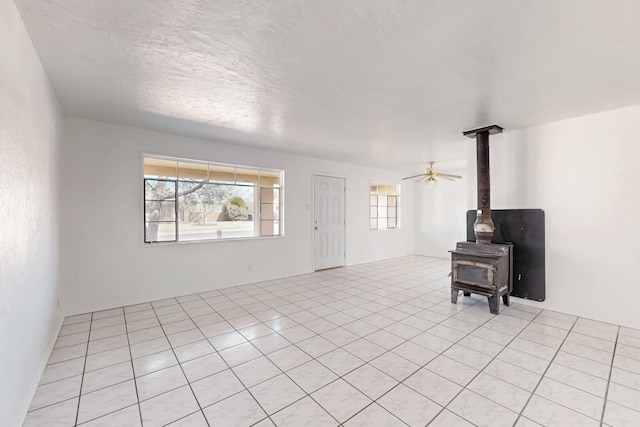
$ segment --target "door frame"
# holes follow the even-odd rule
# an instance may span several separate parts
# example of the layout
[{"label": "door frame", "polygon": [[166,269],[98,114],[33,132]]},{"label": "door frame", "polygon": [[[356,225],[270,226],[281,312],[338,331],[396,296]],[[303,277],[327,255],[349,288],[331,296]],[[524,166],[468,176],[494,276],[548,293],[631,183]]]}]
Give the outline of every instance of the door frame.
[{"label": "door frame", "polygon": [[345,192],[343,212],[345,224],[344,225],[343,245],[344,251],[343,262],[342,266],[336,267],[334,268],[345,267],[346,265],[347,247],[346,243],[347,241],[346,237],[347,233],[346,223],[347,217],[346,218],[347,210],[347,194],[346,190],[347,186],[347,176],[333,173],[314,172],[312,174],[312,180],[311,185],[312,189],[311,193],[312,195],[310,227],[312,247],[312,271],[322,271],[316,269],[316,261],[315,257],[316,245],[316,234],[314,229],[315,207],[315,182],[316,176],[321,176],[333,178],[339,178],[344,180]]}]

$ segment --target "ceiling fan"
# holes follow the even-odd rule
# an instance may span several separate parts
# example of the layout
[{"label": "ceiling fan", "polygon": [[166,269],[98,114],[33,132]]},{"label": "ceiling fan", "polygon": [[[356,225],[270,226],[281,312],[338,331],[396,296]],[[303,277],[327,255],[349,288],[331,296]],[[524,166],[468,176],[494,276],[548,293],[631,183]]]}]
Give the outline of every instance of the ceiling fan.
[{"label": "ceiling fan", "polygon": [[421,174],[416,175],[403,178],[401,179],[404,180],[420,177],[416,182],[420,182],[421,181],[431,185],[435,186],[437,182],[437,178],[443,178],[447,180],[453,181],[457,179],[461,179],[462,177],[458,175],[449,174],[445,173],[441,173],[435,169],[433,166],[435,162],[429,162],[429,167],[425,168],[425,172]]}]

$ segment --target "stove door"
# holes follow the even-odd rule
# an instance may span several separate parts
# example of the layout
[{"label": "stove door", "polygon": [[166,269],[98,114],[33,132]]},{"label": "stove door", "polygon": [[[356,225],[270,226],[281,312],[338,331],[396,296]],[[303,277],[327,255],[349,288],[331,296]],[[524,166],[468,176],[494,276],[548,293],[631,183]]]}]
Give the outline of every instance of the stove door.
[{"label": "stove door", "polygon": [[478,287],[486,289],[495,289],[494,278],[494,274],[496,270],[495,266],[491,264],[476,261],[455,259],[453,262],[453,281],[459,283]]}]

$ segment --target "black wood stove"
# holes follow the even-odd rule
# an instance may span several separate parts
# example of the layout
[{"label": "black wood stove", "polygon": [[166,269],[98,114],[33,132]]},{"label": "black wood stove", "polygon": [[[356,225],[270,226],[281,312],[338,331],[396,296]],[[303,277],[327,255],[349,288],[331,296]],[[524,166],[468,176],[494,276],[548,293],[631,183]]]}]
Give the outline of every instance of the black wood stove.
[{"label": "black wood stove", "polygon": [[464,132],[465,136],[476,138],[477,152],[477,191],[478,201],[477,216],[474,225],[474,232],[477,242],[458,242],[455,249],[451,251],[451,302],[456,304],[460,290],[467,296],[474,293],[486,296],[489,303],[490,313],[499,314],[499,301],[501,296],[505,305],[510,305],[510,293],[513,288],[513,245],[508,243],[492,243],[492,239],[495,227],[491,217],[490,200],[489,136],[489,135],[503,132],[501,127],[494,125]]}]

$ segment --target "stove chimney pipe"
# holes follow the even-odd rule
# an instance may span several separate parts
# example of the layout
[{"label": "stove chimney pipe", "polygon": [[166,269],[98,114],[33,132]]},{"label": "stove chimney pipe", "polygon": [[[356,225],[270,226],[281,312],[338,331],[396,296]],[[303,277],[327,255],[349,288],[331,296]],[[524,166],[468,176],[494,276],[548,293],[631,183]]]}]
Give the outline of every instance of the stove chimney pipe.
[{"label": "stove chimney pipe", "polygon": [[474,232],[477,243],[490,243],[493,236],[495,227],[491,217],[490,196],[490,176],[489,153],[489,135],[500,133],[504,130],[499,126],[494,125],[486,127],[480,128],[463,132],[463,135],[472,138],[476,137],[477,165],[477,217],[474,226]]}]

